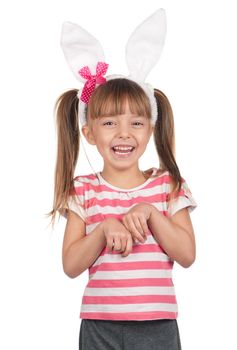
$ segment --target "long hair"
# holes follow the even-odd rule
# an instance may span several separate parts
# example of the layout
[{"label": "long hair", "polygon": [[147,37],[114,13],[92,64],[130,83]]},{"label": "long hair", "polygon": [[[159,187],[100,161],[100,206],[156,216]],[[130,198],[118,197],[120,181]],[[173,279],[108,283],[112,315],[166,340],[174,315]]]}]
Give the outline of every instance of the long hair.
[{"label": "long hair", "polygon": [[47,216],[52,216],[51,224],[54,225],[56,215],[60,208],[67,206],[67,201],[73,185],[73,179],[79,153],[80,139],[78,120],[78,100],[77,96],[78,90],[74,89],[66,92],[61,95],[56,102],[55,106],[57,137],[57,156],[54,177],[54,192],[53,207],[52,211],[47,214]]},{"label": "long hair", "polygon": [[182,178],[175,158],[176,157],[175,140],[175,131],[173,113],[170,102],[164,93],[158,89],[154,89],[154,95],[156,99],[158,108],[158,117],[155,124],[154,137],[155,145],[159,159],[160,166],[160,170],[164,171],[168,170],[172,180],[172,186],[171,191],[169,197],[170,200],[180,191],[182,182]]},{"label": "long hair", "polygon": [[[47,216],[52,216],[52,223],[54,224],[56,213],[60,212],[60,208],[67,207],[67,201],[70,193],[73,193],[73,183],[74,173],[79,153],[80,137],[78,121],[78,105],[77,90],[70,90],[59,97],[55,105],[57,124],[57,135],[58,141],[56,166],[55,169],[55,179],[53,209]],[[90,99],[87,110],[86,116],[88,125],[95,119],[107,114],[114,115],[123,114],[125,109],[125,104],[127,100],[132,113],[137,113],[151,119],[151,111],[149,99],[142,88],[138,84],[131,80],[124,78],[117,78],[108,81],[104,84],[97,87],[94,91]],[[175,145],[174,122],[172,109],[168,98],[159,90],[155,89],[154,94],[157,102],[158,110],[158,117],[154,129],[154,141],[160,164],[160,169],[162,172],[168,170],[172,180],[172,189],[169,198],[181,188],[182,179],[177,165],[175,159]]]}]

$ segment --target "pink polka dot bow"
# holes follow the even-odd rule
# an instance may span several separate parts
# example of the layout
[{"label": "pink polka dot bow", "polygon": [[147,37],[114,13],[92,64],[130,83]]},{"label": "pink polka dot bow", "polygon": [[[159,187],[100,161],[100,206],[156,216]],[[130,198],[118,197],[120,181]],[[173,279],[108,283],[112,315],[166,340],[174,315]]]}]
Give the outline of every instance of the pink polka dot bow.
[{"label": "pink polka dot bow", "polygon": [[96,74],[92,75],[90,70],[88,66],[86,66],[80,69],[78,73],[82,77],[87,80],[84,85],[80,99],[85,103],[88,104],[88,103],[93,92],[96,86],[96,84],[103,84],[106,82],[106,78],[103,77],[106,73],[109,65],[104,62],[98,62],[96,68]]}]

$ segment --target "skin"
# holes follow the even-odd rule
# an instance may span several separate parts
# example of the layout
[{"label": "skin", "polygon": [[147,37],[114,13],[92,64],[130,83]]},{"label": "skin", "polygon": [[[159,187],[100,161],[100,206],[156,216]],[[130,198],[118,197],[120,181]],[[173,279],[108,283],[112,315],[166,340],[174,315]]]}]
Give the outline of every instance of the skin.
[{"label": "skin", "polygon": [[[133,242],[144,243],[149,229],[156,240],[162,247],[170,258],[184,267],[189,267],[195,260],[195,241],[194,232],[188,209],[184,208],[180,210],[171,217],[166,217],[150,203],[140,203],[132,207],[122,218],[122,222],[114,218],[107,218],[95,227],[90,235],[86,235],[84,221],[75,213],[69,210],[63,245],[63,267],[66,274],[72,278],[77,277],[95,261],[105,247],[111,252],[115,250],[121,253],[121,256],[126,257],[131,253]],[[99,118],[88,125],[82,127],[83,134],[89,143],[96,146],[104,161],[104,166],[101,174],[105,180],[113,185],[125,189],[135,187],[145,182],[145,178],[138,166],[138,160],[144,152],[153,130],[148,119],[142,116],[137,116],[131,113],[127,103],[124,115]],[[130,157],[118,159],[111,150],[111,146],[127,143],[137,147]]]},{"label": "skin", "polygon": [[[110,183],[115,186],[122,188],[132,188],[144,182],[144,176],[138,166],[138,160],[144,152],[146,148],[153,131],[153,129],[148,118],[144,116],[138,116],[130,112],[128,103],[126,103],[125,114],[114,116],[101,117],[93,121],[92,125],[86,125],[82,127],[83,134],[87,140],[92,145],[96,145],[98,151],[101,155],[104,161],[104,166],[101,175]],[[111,150],[111,147],[120,144],[129,144],[135,146],[135,149],[130,157],[118,159]]]}]

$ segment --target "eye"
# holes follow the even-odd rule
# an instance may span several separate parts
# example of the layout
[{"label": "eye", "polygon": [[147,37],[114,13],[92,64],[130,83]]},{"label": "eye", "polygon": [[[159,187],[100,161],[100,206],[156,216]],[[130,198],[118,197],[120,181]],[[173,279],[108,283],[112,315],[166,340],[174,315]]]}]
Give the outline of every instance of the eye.
[{"label": "eye", "polygon": [[145,125],[143,123],[139,122],[135,122],[132,124],[137,125]]},{"label": "eye", "polygon": [[103,125],[112,125],[114,123],[111,121],[106,121],[108,122],[103,123]]}]

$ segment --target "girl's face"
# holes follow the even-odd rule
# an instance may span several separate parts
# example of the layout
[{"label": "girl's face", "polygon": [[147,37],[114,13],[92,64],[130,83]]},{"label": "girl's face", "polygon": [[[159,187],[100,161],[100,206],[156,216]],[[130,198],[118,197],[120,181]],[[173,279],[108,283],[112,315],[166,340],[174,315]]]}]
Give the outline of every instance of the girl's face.
[{"label": "girl's face", "polygon": [[105,166],[111,168],[115,168],[119,170],[124,170],[134,166],[138,167],[138,160],[144,152],[153,130],[149,119],[145,116],[140,116],[136,114],[132,114],[129,107],[128,102],[126,102],[125,113],[121,115],[109,116],[102,116],[92,121],[91,127],[87,126],[82,127],[82,131],[88,142],[95,145],[103,158]]}]

